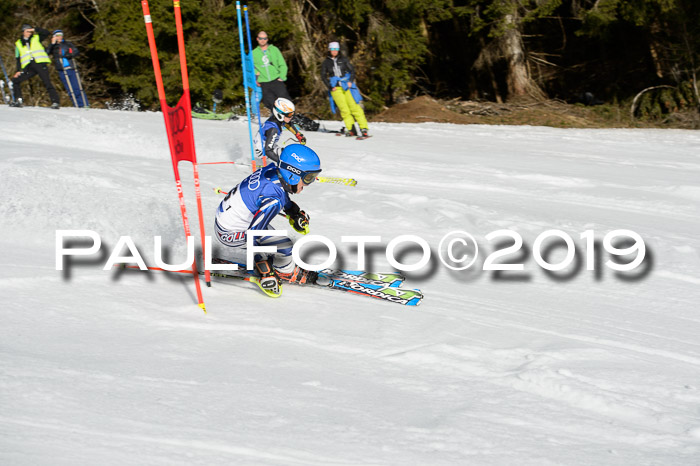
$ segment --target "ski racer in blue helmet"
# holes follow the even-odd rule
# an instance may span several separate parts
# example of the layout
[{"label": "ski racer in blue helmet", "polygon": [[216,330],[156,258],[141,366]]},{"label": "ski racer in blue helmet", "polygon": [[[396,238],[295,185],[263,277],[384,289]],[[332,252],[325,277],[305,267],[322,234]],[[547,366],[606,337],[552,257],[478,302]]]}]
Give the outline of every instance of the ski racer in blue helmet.
[{"label": "ski racer in blue helmet", "polygon": [[286,129],[292,133],[297,142],[302,144],[306,144],[306,138],[295,125],[291,123],[295,113],[295,106],[291,101],[285,98],[279,98],[275,100],[272,111],[272,115],[261,127],[254,139],[255,156],[260,159],[264,155],[275,163],[279,162],[279,155],[281,151],[280,140],[283,130]]},{"label": "ski racer in blue helmet", "polygon": [[318,156],[312,149],[300,144],[293,144],[284,148],[280,156],[279,167],[280,178],[286,191],[295,194],[301,192],[302,188],[314,182],[321,169],[320,160]]},{"label": "ski racer in blue helmet", "polygon": [[[229,192],[219,205],[215,219],[215,230],[217,238],[227,248],[222,257],[226,261],[245,264],[247,233],[252,230],[273,230],[271,223],[283,209],[291,226],[299,233],[306,234],[309,230],[309,217],[295,202],[290,199],[291,195],[301,193],[306,187],[314,182],[321,171],[320,159],[313,150],[303,144],[292,144],[284,148],[280,156],[279,165],[271,163],[248,176]],[[255,244],[259,246],[276,246],[276,252],[270,256],[255,255],[255,270],[259,278],[259,285],[268,295],[276,297],[281,295],[280,281],[303,284],[316,282],[317,273],[299,268],[293,261],[292,256],[293,240],[286,236],[264,236],[255,238]]]}]

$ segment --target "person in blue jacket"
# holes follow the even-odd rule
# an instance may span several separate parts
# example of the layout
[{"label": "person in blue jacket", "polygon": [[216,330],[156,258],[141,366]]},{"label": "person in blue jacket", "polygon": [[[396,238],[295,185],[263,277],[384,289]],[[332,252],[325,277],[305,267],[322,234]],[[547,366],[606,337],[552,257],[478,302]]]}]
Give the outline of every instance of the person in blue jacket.
[{"label": "person in blue jacket", "polygon": [[[282,210],[287,216],[292,227],[298,232],[304,234],[308,233],[309,217],[289,196],[299,194],[309,185],[314,182],[321,169],[320,159],[314,151],[305,145],[292,144],[284,148],[279,158],[279,164],[271,163],[248,176],[229,192],[219,205],[215,219],[215,233],[218,241],[231,250],[224,256],[239,257],[245,251],[248,232],[252,230],[273,230],[270,224]],[[268,257],[259,254],[255,255],[255,271],[259,275],[261,288],[273,296],[281,295],[280,279],[289,282],[302,284],[315,282],[317,273],[300,268],[294,262],[292,256],[293,241],[287,236],[263,236],[255,238],[255,244],[259,246],[276,246],[277,252]]]},{"label": "person in blue jacket", "polygon": [[368,137],[368,124],[363,110],[359,103],[362,98],[356,83],[355,70],[348,58],[340,54],[340,46],[338,42],[330,42],[329,47],[329,54],[321,65],[321,79],[329,90],[331,101],[331,109],[335,114],[334,104],[339,110],[346,127],[346,134],[352,136],[358,136],[354,126],[356,120],[363,137]]},{"label": "person in blue jacket", "polygon": [[62,30],[55,30],[52,37],[51,44],[47,50],[48,55],[53,59],[54,65],[65,88],[75,107],[83,107],[88,105],[83,93],[74,59],[79,53],[78,49],[72,42],[64,40],[64,34]]}]

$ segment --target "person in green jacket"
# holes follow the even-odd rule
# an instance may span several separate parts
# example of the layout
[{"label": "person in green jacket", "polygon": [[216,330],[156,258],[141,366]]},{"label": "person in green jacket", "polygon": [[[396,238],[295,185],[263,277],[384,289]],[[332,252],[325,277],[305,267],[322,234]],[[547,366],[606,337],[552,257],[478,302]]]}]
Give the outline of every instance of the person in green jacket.
[{"label": "person in green jacket", "polygon": [[60,98],[49,77],[49,71],[47,66],[51,61],[44,47],[41,42],[47,38],[50,34],[48,30],[40,28],[35,28],[28,24],[22,25],[22,37],[15,44],[15,53],[18,71],[14,74],[12,80],[15,98],[16,99],[12,106],[23,107],[23,101],[21,89],[21,83],[37,75],[41,78],[48,92],[52,103],[51,108],[58,109],[59,107]]},{"label": "person in green jacket", "polygon": [[269,37],[265,31],[260,31],[256,38],[259,45],[252,51],[257,85],[261,87],[262,93],[262,102],[271,112],[275,102],[279,97],[291,100],[285,84],[288,68],[280,50],[269,42]]}]

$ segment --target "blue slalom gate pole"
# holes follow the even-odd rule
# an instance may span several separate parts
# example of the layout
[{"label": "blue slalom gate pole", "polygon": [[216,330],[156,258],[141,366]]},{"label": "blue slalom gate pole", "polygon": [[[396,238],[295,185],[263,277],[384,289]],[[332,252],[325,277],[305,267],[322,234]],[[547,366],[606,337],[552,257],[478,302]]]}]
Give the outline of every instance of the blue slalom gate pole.
[{"label": "blue slalom gate pole", "polygon": [[[252,52],[253,50],[248,17],[248,9],[247,5],[244,5],[244,12],[246,27],[248,47],[250,56],[251,63],[253,63]],[[256,96],[255,100],[255,104],[257,105],[257,113],[259,128],[262,128],[261,122],[259,101]],[[258,90],[256,87],[252,87],[254,97],[257,94]],[[250,71],[254,74],[253,70]]]},{"label": "blue slalom gate pole", "polygon": [[248,119],[248,128],[251,151],[251,156],[252,170],[255,171],[256,167],[251,125],[251,117],[250,113],[251,109],[248,88],[246,81],[247,70],[246,57],[244,45],[241,12],[240,13],[241,8],[240,1],[236,1],[237,19],[242,63],[243,73],[243,81],[246,107],[246,111]]}]

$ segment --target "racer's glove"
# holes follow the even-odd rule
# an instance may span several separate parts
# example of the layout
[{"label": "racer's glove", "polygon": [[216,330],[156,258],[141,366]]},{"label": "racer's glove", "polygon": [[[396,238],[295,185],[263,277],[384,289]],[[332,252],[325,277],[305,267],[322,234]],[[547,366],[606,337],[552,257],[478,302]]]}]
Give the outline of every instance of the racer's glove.
[{"label": "racer's glove", "polygon": [[300,209],[296,203],[290,201],[290,205],[285,211],[290,224],[298,233],[305,234],[309,233],[309,222],[310,218],[304,211]]},{"label": "racer's glove", "polygon": [[298,233],[305,234],[309,233],[309,223],[310,217],[301,209],[295,216],[289,215],[287,217],[289,220],[290,224]]},{"label": "racer's glove", "polygon": [[304,145],[306,144],[306,139],[305,137],[302,133],[298,132],[295,135],[295,136],[299,142],[300,143]]}]

